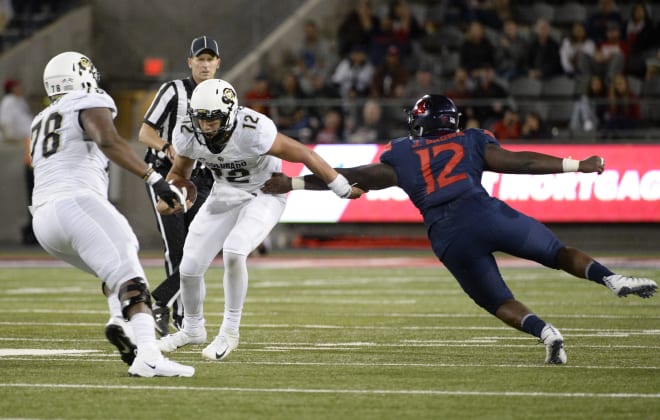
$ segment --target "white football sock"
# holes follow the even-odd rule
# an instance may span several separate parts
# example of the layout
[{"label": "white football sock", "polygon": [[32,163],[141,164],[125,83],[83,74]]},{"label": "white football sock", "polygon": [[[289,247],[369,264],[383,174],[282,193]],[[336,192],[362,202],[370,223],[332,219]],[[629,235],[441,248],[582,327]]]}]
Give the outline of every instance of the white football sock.
[{"label": "white football sock", "polygon": [[138,353],[143,352],[152,353],[155,351],[159,353],[157,346],[155,332],[155,322],[153,316],[146,313],[140,312],[133,315],[130,320],[129,323],[133,330],[136,342],[135,344],[138,348]]},{"label": "white football sock", "polygon": [[247,256],[225,251],[223,254],[223,260],[225,269],[223,281],[225,304],[225,310],[222,324],[220,328],[220,333],[224,330],[238,331],[240,326],[243,306],[246,298],[248,283]]},{"label": "white football sock", "polygon": [[117,294],[111,293],[107,298],[108,307],[109,307],[110,316],[123,319],[123,316],[121,308],[121,304]]}]

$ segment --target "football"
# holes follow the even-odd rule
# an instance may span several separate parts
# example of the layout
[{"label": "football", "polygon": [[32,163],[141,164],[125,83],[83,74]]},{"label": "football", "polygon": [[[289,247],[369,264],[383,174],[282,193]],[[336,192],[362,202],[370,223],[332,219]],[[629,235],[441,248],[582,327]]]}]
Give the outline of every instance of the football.
[{"label": "football", "polygon": [[196,187],[194,183],[188,179],[178,179],[174,181],[173,180],[172,184],[181,190],[186,198],[186,201],[189,201],[188,208],[190,208],[195,201],[197,195],[197,191]]},{"label": "football", "polygon": [[[193,205],[196,199],[197,195],[197,191],[196,187],[194,183],[187,179],[181,179],[176,181],[172,181],[171,184],[175,186],[182,191],[186,200],[186,211],[190,209]],[[156,206],[156,210],[161,214],[169,215],[167,214],[173,214],[173,210],[169,208],[166,202],[159,198]]]}]

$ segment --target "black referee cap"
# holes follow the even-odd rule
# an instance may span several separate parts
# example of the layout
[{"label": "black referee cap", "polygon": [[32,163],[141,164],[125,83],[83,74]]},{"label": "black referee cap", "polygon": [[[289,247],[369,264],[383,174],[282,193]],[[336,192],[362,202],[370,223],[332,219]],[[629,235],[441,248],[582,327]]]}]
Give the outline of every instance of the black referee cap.
[{"label": "black referee cap", "polygon": [[190,51],[190,57],[195,57],[199,55],[203,52],[209,52],[219,58],[219,50],[218,43],[213,39],[209,37],[205,36],[201,36],[194,39],[191,44]]}]

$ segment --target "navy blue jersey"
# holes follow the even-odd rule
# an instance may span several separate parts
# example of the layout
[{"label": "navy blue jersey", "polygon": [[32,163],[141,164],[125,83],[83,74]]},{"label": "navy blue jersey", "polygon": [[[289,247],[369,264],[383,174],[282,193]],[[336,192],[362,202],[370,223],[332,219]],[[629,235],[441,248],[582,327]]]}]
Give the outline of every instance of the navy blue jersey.
[{"label": "navy blue jersey", "polygon": [[514,297],[500,275],[493,253],[499,251],[538,262],[556,269],[556,256],[563,245],[549,229],[536,220],[515,210],[499,199],[491,197],[480,183],[485,164],[485,152],[487,143],[499,144],[490,132],[478,129],[468,129],[464,131],[412,139],[404,138],[392,141],[380,158],[381,162],[392,167],[396,173],[398,186],[404,190],[423,216],[433,251],[454,276],[467,294],[479,305],[494,314],[501,304]]},{"label": "navy blue jersey", "polygon": [[398,184],[407,194],[424,217],[427,209],[447,203],[462,195],[485,191],[481,183],[481,179],[484,167],[484,151],[487,143],[499,144],[490,132],[478,129],[469,129],[439,136],[430,136],[412,139],[403,138],[392,141],[380,158],[381,162],[392,166],[397,174]]}]

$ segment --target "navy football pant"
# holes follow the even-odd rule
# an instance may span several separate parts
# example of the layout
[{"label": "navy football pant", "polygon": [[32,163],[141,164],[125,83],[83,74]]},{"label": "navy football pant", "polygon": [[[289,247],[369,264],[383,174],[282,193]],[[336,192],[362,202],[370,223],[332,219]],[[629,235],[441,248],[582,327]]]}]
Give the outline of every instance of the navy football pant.
[{"label": "navy football pant", "polygon": [[457,280],[465,292],[479,305],[492,314],[508,299],[512,299],[513,295],[500,274],[493,252],[498,251],[537,262],[551,268],[557,268],[557,254],[563,245],[552,231],[538,221],[515,210],[502,201],[480,194],[465,199],[457,205],[452,207],[442,215],[442,219],[431,225],[429,235],[434,251],[438,257]]}]

